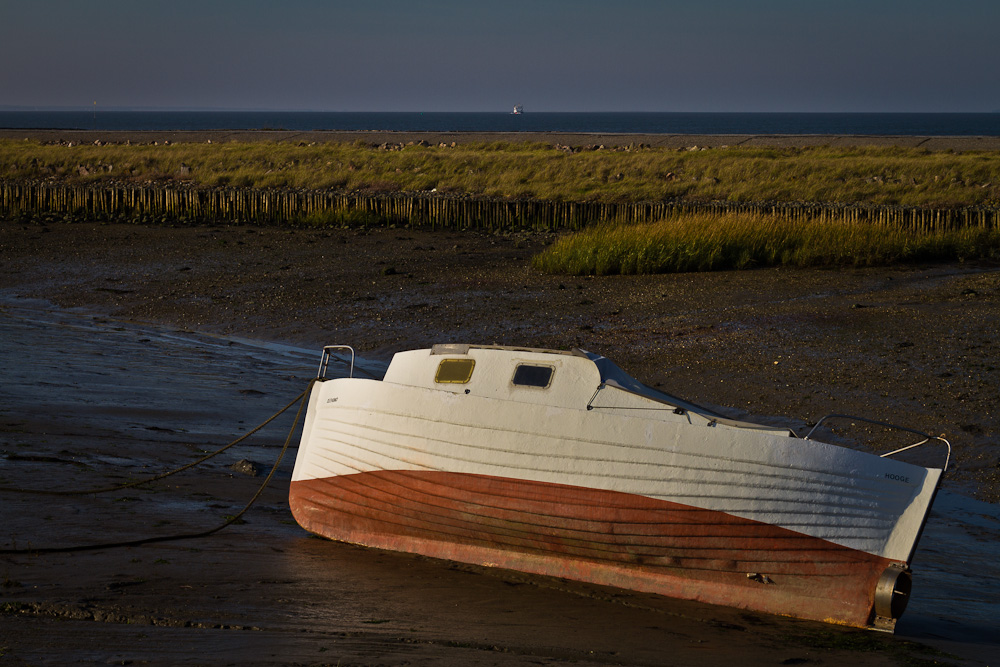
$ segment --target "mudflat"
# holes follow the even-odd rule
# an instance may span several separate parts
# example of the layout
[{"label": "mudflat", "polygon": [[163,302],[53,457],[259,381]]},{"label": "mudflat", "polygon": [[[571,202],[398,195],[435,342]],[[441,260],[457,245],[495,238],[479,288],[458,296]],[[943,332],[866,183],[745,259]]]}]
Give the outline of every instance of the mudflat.
[{"label": "mudflat", "polygon": [[499,235],[406,229],[314,230],[236,227],[177,228],[87,224],[28,226],[5,224],[0,227],[0,283],[7,292],[127,320],[164,323],[200,331],[287,342],[318,350],[323,344],[350,343],[365,357],[386,360],[396,351],[444,342],[468,342],[566,349],[580,347],[606,355],[640,380],[698,403],[719,407],[735,415],[778,420],[799,430],[830,412],[855,414],[948,436],[955,446],[950,481],[988,501],[1000,501],[1000,458],[995,390],[1000,384],[1000,344],[994,332],[1000,317],[1000,263],[974,262],[881,268],[773,269],[646,276],[564,276],[543,274],[532,268],[529,259],[556,237],[545,233]]},{"label": "mudflat", "polygon": [[[994,502],[1000,499],[996,398],[1000,369],[995,323],[1000,320],[1000,264],[944,264],[868,269],[785,269],[651,276],[570,277],[540,274],[529,258],[555,238],[547,234],[484,235],[407,229],[315,230],[233,227],[175,228],[85,224],[20,225],[0,223],[0,291],[8,304],[52,303],[62,315],[35,317],[4,310],[8,318],[0,480],[2,486],[88,488],[181,464],[259,422],[303,390],[322,344],[347,343],[377,364],[398,350],[444,342],[473,342],[556,348],[580,347],[604,354],[646,383],[735,416],[783,424],[801,433],[829,412],[861,415],[948,437],[955,449],[946,488]],[[287,463],[243,523],[204,539],[71,553],[0,555],[2,655],[23,663],[123,660],[139,663],[560,664],[706,665],[739,660],[747,664],[894,664],[926,652],[897,638],[569,582],[357,548],[307,537],[287,513]],[[244,448],[198,472],[115,496],[46,497],[2,492],[6,547],[82,544],[194,530],[234,513],[262,480],[228,468],[234,457],[259,460],[264,470],[286,435],[267,432],[260,449]],[[241,339],[280,342],[317,350],[315,359],[258,360]],[[198,344],[182,355],[173,347],[178,336],[196,338],[240,359],[213,356],[208,366]],[[860,428],[830,435],[887,452],[897,441],[869,440]]]}]

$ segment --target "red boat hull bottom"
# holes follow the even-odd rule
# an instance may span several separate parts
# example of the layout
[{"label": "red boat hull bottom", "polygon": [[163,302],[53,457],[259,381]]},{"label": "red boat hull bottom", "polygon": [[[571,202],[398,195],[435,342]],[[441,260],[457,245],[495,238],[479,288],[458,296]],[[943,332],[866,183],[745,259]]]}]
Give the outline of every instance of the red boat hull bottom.
[{"label": "red boat hull bottom", "polygon": [[895,562],[782,528],[718,512],[625,493],[478,475],[417,471],[382,471],[291,482],[290,503],[295,518],[305,530],[334,540],[474,564],[497,567],[814,620],[866,627],[873,623],[875,591],[880,575]]}]

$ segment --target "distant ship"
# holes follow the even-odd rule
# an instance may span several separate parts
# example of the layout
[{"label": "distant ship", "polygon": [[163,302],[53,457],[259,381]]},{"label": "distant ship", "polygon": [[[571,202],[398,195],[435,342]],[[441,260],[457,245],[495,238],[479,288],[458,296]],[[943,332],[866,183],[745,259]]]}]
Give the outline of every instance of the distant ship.
[{"label": "distant ship", "polygon": [[513,108],[513,112],[511,113],[518,115],[523,113],[523,106],[519,105],[515,105]]}]

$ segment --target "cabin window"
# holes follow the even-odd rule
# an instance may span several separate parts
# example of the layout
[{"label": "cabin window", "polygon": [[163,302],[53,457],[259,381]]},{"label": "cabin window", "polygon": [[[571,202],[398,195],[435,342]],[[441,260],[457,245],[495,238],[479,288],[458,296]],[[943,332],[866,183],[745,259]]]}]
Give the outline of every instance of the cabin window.
[{"label": "cabin window", "polygon": [[544,366],[524,364],[519,364],[516,368],[512,381],[514,385],[531,387],[544,388],[548,387],[551,381],[554,369],[549,366]]},{"label": "cabin window", "polygon": [[444,359],[439,364],[435,378],[435,383],[447,383],[464,384],[469,382],[471,378],[475,363],[475,359]]}]

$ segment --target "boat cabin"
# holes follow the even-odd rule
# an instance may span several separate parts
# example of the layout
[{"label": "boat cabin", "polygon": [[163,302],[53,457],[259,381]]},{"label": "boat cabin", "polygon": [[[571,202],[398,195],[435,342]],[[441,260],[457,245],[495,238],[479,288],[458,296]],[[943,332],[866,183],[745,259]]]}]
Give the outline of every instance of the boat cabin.
[{"label": "boat cabin", "polygon": [[795,435],[789,430],[728,419],[710,410],[651,388],[634,379],[607,358],[581,350],[561,351],[517,347],[456,344],[443,344],[427,349],[396,353],[386,372],[383,382],[503,400],[582,410],[593,410],[715,426],[764,430],[784,435]]}]

